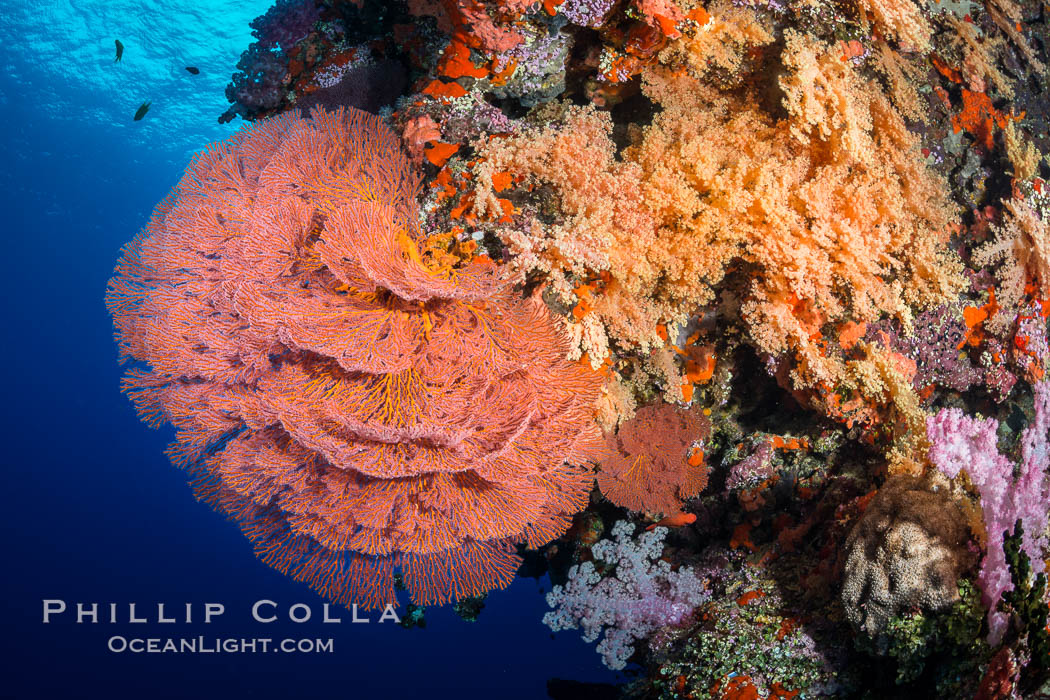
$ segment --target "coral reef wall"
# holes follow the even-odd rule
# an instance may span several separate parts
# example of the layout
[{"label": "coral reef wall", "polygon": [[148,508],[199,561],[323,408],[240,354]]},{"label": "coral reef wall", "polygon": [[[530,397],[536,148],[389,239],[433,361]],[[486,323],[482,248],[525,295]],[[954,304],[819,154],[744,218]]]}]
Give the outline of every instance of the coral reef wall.
[{"label": "coral reef wall", "polygon": [[283,0],[262,18],[231,82],[224,121],[240,117],[256,125],[200,157],[123,258],[108,297],[123,351],[134,361],[125,386],[147,420],[176,425],[172,457],[192,472],[199,495],[241,523],[263,559],[342,602],[388,603],[402,584],[419,605],[459,597],[463,616],[476,619],[484,592],[507,584],[521,558],[524,573],[552,578],[550,627],[581,630],[609,666],[637,671],[621,691],[630,698],[1050,697],[1045,564],[1048,552],[1047,378],[1050,305],[1050,103],[1046,95],[1050,11],[1038,0],[513,0]]}]

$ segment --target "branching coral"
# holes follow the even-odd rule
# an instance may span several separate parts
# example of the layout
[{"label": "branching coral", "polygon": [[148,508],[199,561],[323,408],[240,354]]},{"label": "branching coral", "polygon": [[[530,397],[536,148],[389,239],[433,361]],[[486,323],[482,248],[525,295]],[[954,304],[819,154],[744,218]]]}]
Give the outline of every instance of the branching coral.
[{"label": "branching coral", "polygon": [[[684,499],[698,495],[707,484],[708,468],[703,459],[702,444],[710,433],[710,422],[696,411],[661,402],[639,409],[633,418],[623,423],[617,433],[609,436],[607,442],[611,456],[602,461],[597,477],[599,488],[610,501],[629,510],[670,514],[679,510]],[[694,450],[694,443],[701,443]]]},{"label": "branching coral", "polygon": [[418,226],[415,198],[417,182],[394,134],[377,118],[360,111],[316,112],[310,120],[291,113],[267,121],[196,157],[172,196],[158,207],[147,229],[126,248],[107,296],[123,355],[144,364],[129,371],[124,387],[148,423],[172,422],[178,432],[169,454],[193,473],[197,495],[238,522],[264,561],[343,604],[380,605],[394,603],[394,570],[399,567],[413,600],[422,604],[478,594],[509,583],[517,563],[513,543],[542,544],[559,535],[586,501],[592,476],[572,466],[598,455],[601,436],[592,417],[601,377],[565,359],[567,342],[538,298],[523,300],[495,274],[492,264],[432,255]]}]

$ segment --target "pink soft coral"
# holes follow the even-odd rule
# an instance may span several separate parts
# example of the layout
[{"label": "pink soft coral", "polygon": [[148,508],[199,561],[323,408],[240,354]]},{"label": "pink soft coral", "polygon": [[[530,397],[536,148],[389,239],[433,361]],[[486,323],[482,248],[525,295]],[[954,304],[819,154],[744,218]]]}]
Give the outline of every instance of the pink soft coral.
[{"label": "pink soft coral", "polygon": [[1001,640],[1007,621],[995,608],[1003,592],[1012,588],[1003,547],[1004,533],[1012,532],[1017,519],[1022,520],[1025,532],[1023,547],[1037,573],[1043,569],[1046,530],[1050,505],[1050,491],[1048,445],[1050,438],[1050,381],[1035,385],[1035,417],[1021,437],[1021,459],[1018,477],[1014,478],[1015,467],[1012,461],[999,453],[997,446],[998,422],[994,419],[980,419],[967,416],[957,409],[945,409],[928,419],[927,426],[931,461],[951,479],[964,470],[979,492],[986,530],[986,550],[978,580],[983,592],[983,600],[989,611],[989,642],[995,645]]},{"label": "pink soft coral", "polygon": [[544,623],[555,632],[568,629],[581,629],[585,641],[592,642],[605,633],[597,649],[607,667],[616,670],[623,669],[634,650],[635,641],[649,636],[659,628],[681,624],[709,594],[704,582],[688,566],[673,571],[668,563],[660,560],[667,530],[660,526],[632,540],[633,526],[629,521],[618,521],[612,528],[613,539],[603,540],[593,547],[592,555],[607,573],[615,567],[615,574],[603,576],[591,561],[571,567],[566,584],[555,586],[546,599],[553,610],[544,616]]}]

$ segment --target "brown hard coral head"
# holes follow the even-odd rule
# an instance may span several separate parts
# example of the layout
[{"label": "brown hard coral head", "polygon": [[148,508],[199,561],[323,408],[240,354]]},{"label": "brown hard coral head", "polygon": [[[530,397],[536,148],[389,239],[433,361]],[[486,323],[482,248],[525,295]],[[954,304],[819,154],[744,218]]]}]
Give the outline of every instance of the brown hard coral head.
[{"label": "brown hard coral head", "polygon": [[198,495],[240,523],[263,560],[344,604],[377,605],[394,602],[394,570],[399,568],[413,598],[424,605],[506,586],[516,569],[515,542],[539,545],[559,535],[586,502],[591,475],[574,466],[597,456],[601,438],[592,415],[601,377],[565,359],[568,343],[539,299],[523,299],[500,279],[492,264],[438,265],[424,257],[414,197],[418,186],[395,136],[378,118],[356,111],[318,111],[309,120],[293,113],[269,120],[196,158],[174,194],[160,206],[148,228],[126,249],[107,296],[123,352],[141,365],[127,374],[124,387],[150,422],[171,421],[178,430],[171,457],[192,471]]},{"label": "brown hard coral head", "polygon": [[845,546],[846,556],[841,597],[848,618],[855,627],[873,637],[880,635],[889,619],[912,610],[928,612],[942,609],[958,599],[956,583],[974,564],[974,558],[968,547],[970,533],[963,510],[948,490],[914,477],[894,476],[880,489],[849,536]]}]

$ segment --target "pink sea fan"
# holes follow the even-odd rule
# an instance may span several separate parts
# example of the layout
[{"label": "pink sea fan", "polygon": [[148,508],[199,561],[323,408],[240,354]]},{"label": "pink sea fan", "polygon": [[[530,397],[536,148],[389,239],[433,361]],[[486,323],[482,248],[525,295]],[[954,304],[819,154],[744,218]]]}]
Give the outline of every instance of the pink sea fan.
[{"label": "pink sea fan", "polygon": [[597,477],[599,488],[610,501],[629,510],[671,514],[681,509],[682,500],[699,494],[707,484],[708,470],[699,447],[693,450],[693,445],[706,439],[710,432],[710,422],[697,411],[661,402],[639,409],[634,418],[621,425],[618,432],[607,437],[608,457],[603,460]]},{"label": "pink sea fan", "polygon": [[196,156],[174,193],[157,208],[149,225],[125,250],[106,296],[124,357],[137,361],[123,385],[147,423],[175,425],[171,459],[191,472],[197,496],[238,522],[262,560],[342,604],[371,607],[395,603],[394,573],[399,567],[412,599],[421,604],[438,603],[508,585],[517,566],[516,542],[537,546],[559,536],[586,502],[591,476],[577,465],[595,456],[601,444],[592,409],[601,387],[598,375],[566,360],[567,342],[539,298],[524,299],[498,277],[492,263],[453,264],[428,259],[416,208],[417,182],[395,136],[378,117],[352,110],[315,111],[309,120],[291,112],[261,123]]}]

